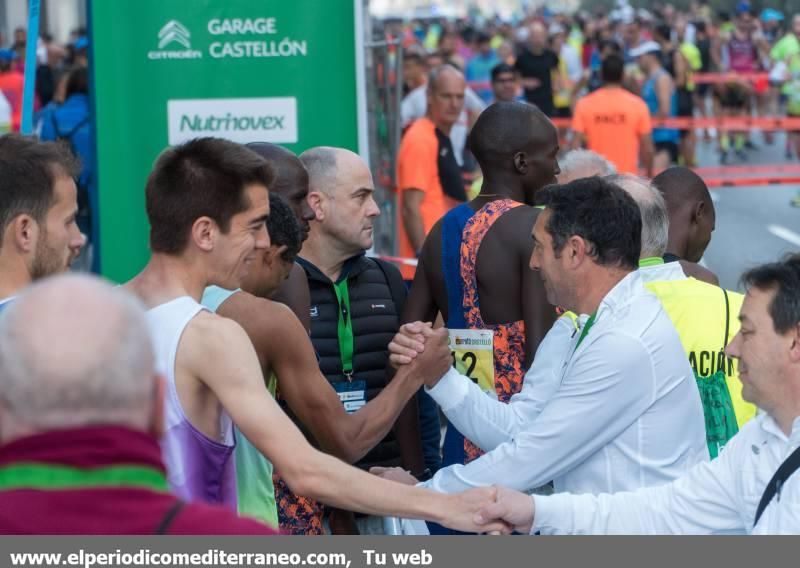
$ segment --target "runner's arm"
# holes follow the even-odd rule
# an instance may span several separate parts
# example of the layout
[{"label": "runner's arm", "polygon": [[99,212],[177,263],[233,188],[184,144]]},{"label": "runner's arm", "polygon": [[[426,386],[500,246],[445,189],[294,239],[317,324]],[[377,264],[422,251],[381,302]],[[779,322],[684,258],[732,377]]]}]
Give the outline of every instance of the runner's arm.
[{"label": "runner's arm", "polygon": [[[179,355],[182,369],[195,376],[214,393],[240,430],[279,470],[293,492],[318,500],[325,504],[372,515],[427,519],[461,530],[478,532],[474,522],[475,512],[493,500],[497,491],[489,490],[446,496],[387,481],[359,470],[312,448],[297,428],[282,411],[266,389],[257,357],[246,333],[236,322],[223,318],[209,317],[193,320],[184,334]],[[502,530],[501,524],[495,524],[494,530]]]},{"label": "runner's arm", "polygon": [[311,342],[295,316],[283,305],[260,300],[248,295],[230,298],[222,305],[219,314],[239,322],[248,334],[258,353],[266,354],[265,359],[277,377],[281,394],[297,417],[308,429],[324,450],[350,463],[358,461],[389,432],[408,399],[420,388],[425,373],[419,371],[417,366],[403,368],[376,398],[353,414],[347,414],[337,394],[326,379],[320,372]]},{"label": "runner's arm", "polygon": [[654,147],[652,137],[652,133],[649,132],[640,136],[640,160],[642,165],[646,172],[646,178],[651,179],[653,175],[653,169]]},{"label": "runner's arm", "polygon": [[658,106],[657,118],[666,118],[670,117],[672,105],[673,87],[674,86],[671,78],[665,73],[657,79],[656,90],[659,107]]}]

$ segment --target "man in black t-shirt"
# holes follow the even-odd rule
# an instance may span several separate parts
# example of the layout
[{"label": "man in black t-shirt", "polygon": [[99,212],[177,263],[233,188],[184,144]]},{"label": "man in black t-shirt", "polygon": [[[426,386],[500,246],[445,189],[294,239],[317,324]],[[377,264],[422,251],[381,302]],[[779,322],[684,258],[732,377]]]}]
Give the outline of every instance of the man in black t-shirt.
[{"label": "man in black t-shirt", "polygon": [[554,112],[552,82],[552,72],[558,68],[559,60],[557,55],[547,47],[547,30],[541,22],[535,22],[530,26],[529,44],[516,59],[515,67],[521,76],[526,100],[530,103],[535,105],[550,118]]}]

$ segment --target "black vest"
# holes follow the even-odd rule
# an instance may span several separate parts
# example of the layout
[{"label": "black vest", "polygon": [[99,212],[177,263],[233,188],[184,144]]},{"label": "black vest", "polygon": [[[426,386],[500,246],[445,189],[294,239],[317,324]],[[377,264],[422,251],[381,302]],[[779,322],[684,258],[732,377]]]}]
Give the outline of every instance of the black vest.
[{"label": "black vest", "polygon": [[[376,397],[388,382],[388,346],[399,328],[405,295],[405,290],[399,270],[392,265],[362,255],[346,261],[343,271],[347,276],[350,304],[350,315],[354,337],[353,378],[366,382],[366,402]],[[332,281],[312,264],[298,257],[298,262],[307,274],[310,293],[311,339],[318,356],[321,372],[331,384],[344,380],[338,336],[339,305]],[[385,438],[356,465],[362,468],[377,466],[397,466],[401,464],[399,447],[394,432],[390,431]],[[386,279],[394,279],[395,296],[402,289],[401,297],[397,297],[397,306],[392,296],[392,289]]]}]

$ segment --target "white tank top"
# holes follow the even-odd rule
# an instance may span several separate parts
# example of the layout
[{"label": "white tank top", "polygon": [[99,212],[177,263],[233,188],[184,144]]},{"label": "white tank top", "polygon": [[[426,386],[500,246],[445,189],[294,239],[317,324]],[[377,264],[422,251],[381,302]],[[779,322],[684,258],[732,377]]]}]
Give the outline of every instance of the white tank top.
[{"label": "white tank top", "polygon": [[236,509],[236,490],[235,467],[232,455],[235,444],[232,421],[226,411],[221,413],[219,429],[221,440],[210,439],[192,425],[186,416],[179,400],[175,380],[175,371],[177,352],[183,332],[191,320],[205,308],[190,297],[183,296],[153,308],[146,313],[156,356],[156,368],[166,379],[166,430],[162,445],[162,451],[167,468],[169,482],[174,492],[183,499],[224,505]]}]

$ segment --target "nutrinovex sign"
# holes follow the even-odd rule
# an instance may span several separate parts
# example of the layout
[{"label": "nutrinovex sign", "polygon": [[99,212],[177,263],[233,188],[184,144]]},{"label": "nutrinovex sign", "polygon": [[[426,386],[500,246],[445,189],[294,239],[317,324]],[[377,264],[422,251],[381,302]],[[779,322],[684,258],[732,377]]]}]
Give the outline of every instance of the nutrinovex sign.
[{"label": "nutrinovex sign", "polygon": [[136,2],[115,2],[95,0],[90,3],[94,97],[97,135],[99,243],[101,273],[119,282],[133,276],[144,264],[148,256],[148,229],[144,204],[145,179],[158,155],[165,147],[203,136],[223,137],[242,143],[264,141],[282,144],[296,153],[317,145],[341,146],[365,154],[365,143],[360,0],[192,0],[190,9],[186,0],[140,0]]}]

